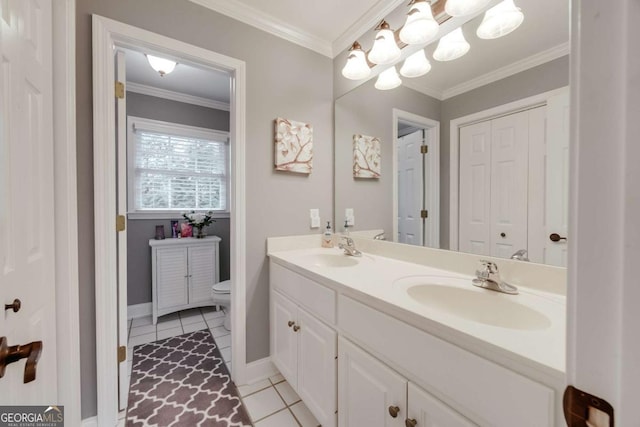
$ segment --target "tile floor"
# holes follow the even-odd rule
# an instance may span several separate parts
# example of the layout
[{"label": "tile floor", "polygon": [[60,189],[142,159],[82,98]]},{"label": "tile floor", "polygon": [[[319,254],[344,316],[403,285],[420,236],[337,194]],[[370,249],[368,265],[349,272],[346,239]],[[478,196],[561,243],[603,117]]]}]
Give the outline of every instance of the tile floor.
[{"label": "tile floor", "polygon": [[[279,374],[256,383],[239,387],[238,391],[256,427],[318,427],[319,423],[284,378]],[[202,307],[183,311],[159,317],[157,324],[153,326],[151,315],[130,320],[129,325],[128,348],[128,358],[129,378],[131,374],[133,349],[134,346],[198,330],[209,329],[218,345],[229,370],[231,370],[231,334],[222,326],[225,314],[221,311],[215,311],[213,307]]]}]

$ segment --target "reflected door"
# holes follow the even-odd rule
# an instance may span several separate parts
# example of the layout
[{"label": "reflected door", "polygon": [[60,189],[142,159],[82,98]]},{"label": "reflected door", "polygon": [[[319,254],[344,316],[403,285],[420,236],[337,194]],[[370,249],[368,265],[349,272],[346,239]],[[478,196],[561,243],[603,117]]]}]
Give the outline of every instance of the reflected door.
[{"label": "reflected door", "polygon": [[423,155],[420,150],[424,142],[424,131],[420,130],[398,139],[397,148],[398,158],[398,242],[403,243],[422,246],[424,242],[424,221],[421,216],[421,211],[423,207],[424,182],[423,165]]}]

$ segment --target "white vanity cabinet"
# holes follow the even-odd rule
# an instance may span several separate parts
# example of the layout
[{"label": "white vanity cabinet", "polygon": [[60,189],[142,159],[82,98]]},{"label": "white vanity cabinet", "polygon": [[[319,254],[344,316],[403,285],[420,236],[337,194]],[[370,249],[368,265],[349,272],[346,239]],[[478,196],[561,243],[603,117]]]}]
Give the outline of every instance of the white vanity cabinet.
[{"label": "white vanity cabinet", "polygon": [[194,238],[153,240],[148,241],[152,251],[152,300],[153,324],[157,324],[157,317],[189,308],[212,305],[211,292],[212,286],[219,281],[219,243],[221,239],[215,235],[201,239]]},{"label": "white vanity cabinet", "polygon": [[[291,295],[285,296],[281,290],[286,289],[288,283],[305,285],[303,278],[292,272],[282,271],[276,268],[276,279],[272,282],[270,310],[271,322],[271,354],[273,362],[291,386],[298,394],[323,427],[336,427],[337,381],[337,332],[317,318],[314,312],[303,305],[307,297],[301,297],[302,301],[292,299]],[[274,277],[274,272],[272,267],[272,280]]]}]

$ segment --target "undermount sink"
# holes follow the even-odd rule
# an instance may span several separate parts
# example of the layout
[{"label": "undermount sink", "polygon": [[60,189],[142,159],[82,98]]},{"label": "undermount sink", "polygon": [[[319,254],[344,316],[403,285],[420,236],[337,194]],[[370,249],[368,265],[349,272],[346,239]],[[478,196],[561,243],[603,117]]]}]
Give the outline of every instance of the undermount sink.
[{"label": "undermount sink", "polygon": [[318,267],[348,267],[357,265],[359,261],[356,258],[342,254],[313,254],[306,257],[309,262]]},{"label": "undermount sink", "polygon": [[[429,283],[425,280],[421,283],[415,283],[420,281],[416,279],[409,281],[408,286],[404,286],[407,295],[416,302],[428,308],[444,312],[471,321],[478,322],[488,325],[511,329],[528,330],[541,330],[551,327],[551,321],[546,315],[534,309],[513,300],[516,296],[510,296],[487,290],[467,289],[463,287],[450,284],[446,284],[446,280],[433,280],[440,283]],[[468,286],[472,286],[469,281]]]}]

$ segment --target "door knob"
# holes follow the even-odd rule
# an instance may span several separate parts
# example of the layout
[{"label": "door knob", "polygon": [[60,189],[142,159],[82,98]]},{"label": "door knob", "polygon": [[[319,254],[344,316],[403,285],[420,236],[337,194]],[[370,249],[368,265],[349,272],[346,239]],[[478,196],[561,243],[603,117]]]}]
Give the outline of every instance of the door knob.
[{"label": "door knob", "polygon": [[13,303],[11,304],[5,304],[5,311],[11,309],[14,313],[19,311],[21,307],[21,301],[18,299],[14,299]]},{"label": "door knob", "polygon": [[506,237],[506,233],[502,232],[501,234],[500,232],[500,237],[505,238]]},{"label": "door knob", "polygon": [[390,406],[388,409],[389,413],[392,418],[396,418],[398,416],[400,409],[398,406]]},{"label": "door knob", "polygon": [[416,427],[417,425],[418,424],[416,419],[406,419],[405,422],[405,426],[408,427]]},{"label": "door knob", "polygon": [[567,237],[563,237],[556,233],[552,233],[549,237],[551,241],[556,242],[560,241],[561,240],[567,240]]},{"label": "door knob", "polygon": [[25,358],[27,359],[25,366],[23,381],[25,384],[35,380],[37,363],[40,357],[42,350],[42,341],[36,341],[23,345],[8,346],[6,337],[0,337],[0,379],[4,376],[6,366]]},{"label": "door knob", "polygon": [[288,327],[292,327],[295,323],[294,321],[288,321]]}]

